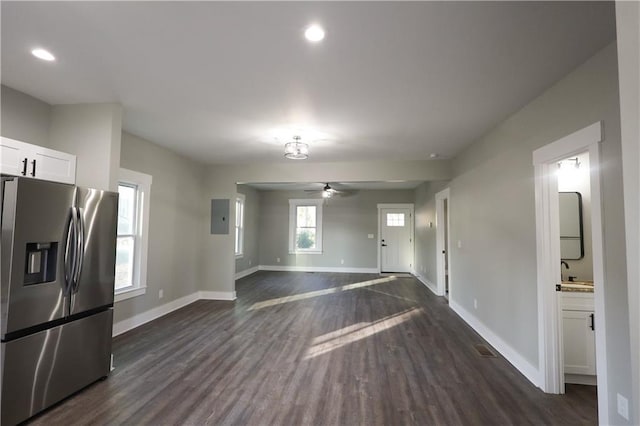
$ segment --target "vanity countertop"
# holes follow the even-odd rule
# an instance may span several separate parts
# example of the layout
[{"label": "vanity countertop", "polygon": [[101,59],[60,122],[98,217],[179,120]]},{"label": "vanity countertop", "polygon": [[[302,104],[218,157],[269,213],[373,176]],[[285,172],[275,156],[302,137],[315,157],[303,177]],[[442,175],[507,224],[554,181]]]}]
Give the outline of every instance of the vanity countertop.
[{"label": "vanity countertop", "polygon": [[594,285],[593,281],[562,281],[561,288],[562,292],[575,292],[594,293]]}]

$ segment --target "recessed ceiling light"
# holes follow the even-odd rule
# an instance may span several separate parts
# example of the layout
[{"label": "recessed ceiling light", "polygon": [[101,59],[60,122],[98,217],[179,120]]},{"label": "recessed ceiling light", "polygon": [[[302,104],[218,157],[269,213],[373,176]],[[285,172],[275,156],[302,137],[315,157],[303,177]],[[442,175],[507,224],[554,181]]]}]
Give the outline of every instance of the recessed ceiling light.
[{"label": "recessed ceiling light", "polygon": [[430,158],[434,159],[438,157],[439,155],[436,153],[431,153],[430,156]]},{"label": "recessed ceiling light", "polygon": [[325,35],[325,32],[321,26],[315,24],[310,26],[305,30],[305,38],[309,41],[314,42],[318,42],[324,39]]},{"label": "recessed ceiling light", "polygon": [[32,55],[40,59],[48,61],[53,61],[56,59],[55,58],[51,53],[46,50],[38,48],[31,51]]}]

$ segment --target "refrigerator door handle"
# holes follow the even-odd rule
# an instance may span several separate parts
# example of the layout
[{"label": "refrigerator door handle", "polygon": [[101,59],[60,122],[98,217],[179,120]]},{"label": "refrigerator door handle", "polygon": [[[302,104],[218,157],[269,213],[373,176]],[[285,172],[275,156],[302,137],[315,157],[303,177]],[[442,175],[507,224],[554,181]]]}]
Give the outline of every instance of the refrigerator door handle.
[{"label": "refrigerator door handle", "polygon": [[79,287],[80,277],[82,270],[84,260],[85,248],[85,227],[84,220],[81,208],[76,208],[77,224],[77,242],[76,261],[76,265],[73,283],[73,287],[72,292],[77,293]]},{"label": "refrigerator door handle", "polygon": [[75,266],[75,250],[76,246],[75,241],[75,230],[76,230],[74,217],[75,217],[74,207],[72,206],[68,222],[68,226],[64,257],[64,265],[65,285],[64,292],[66,297],[73,282]]}]

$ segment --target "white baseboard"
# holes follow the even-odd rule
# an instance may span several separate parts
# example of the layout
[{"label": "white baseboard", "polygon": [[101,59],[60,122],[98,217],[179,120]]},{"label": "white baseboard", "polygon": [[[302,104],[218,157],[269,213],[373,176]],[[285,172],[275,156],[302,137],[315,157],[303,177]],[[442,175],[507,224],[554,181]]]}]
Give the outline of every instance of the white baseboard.
[{"label": "white baseboard", "polygon": [[449,303],[451,308],[469,325],[477,332],[530,381],[539,388],[541,383],[539,369],[523,357],[507,343],[497,335],[472,314],[466,310],[460,305],[450,299]]},{"label": "white baseboard", "polygon": [[342,267],[326,267],[304,266],[295,266],[273,265],[260,265],[258,270],[275,271],[307,272],[324,272],[347,273],[377,273],[379,272],[377,268],[364,268]]},{"label": "white baseboard", "polygon": [[586,385],[597,386],[597,375],[583,375],[565,374],[565,384],[575,384]]},{"label": "white baseboard", "polygon": [[172,301],[162,305],[113,324],[113,330],[112,335],[115,336],[119,335],[160,317],[194,302],[199,299],[199,291]]},{"label": "white baseboard", "polygon": [[236,299],[236,292],[234,291],[223,292],[219,291],[201,291],[197,293],[199,294],[199,299],[210,300],[215,300],[232,301]]},{"label": "white baseboard", "polygon": [[259,271],[259,266],[255,266],[255,267],[250,268],[239,272],[235,274],[235,280],[237,280],[243,278],[252,274]]},{"label": "white baseboard", "polygon": [[422,276],[418,274],[414,274],[414,276],[430,290],[437,296],[440,296],[437,291],[437,286],[429,281],[426,277],[422,277]]},{"label": "white baseboard", "polygon": [[218,300],[231,301],[236,299],[236,292],[203,291],[199,291],[185,296],[162,305],[113,324],[113,329],[112,336],[117,336],[140,326],[161,317],[190,304],[198,300]]}]

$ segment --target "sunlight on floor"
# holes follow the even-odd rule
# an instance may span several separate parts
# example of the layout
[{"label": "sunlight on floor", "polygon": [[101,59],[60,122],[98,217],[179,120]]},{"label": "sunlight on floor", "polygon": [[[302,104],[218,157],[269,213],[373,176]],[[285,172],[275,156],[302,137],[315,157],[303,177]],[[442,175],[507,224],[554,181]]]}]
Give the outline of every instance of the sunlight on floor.
[{"label": "sunlight on floor", "polygon": [[389,282],[393,281],[397,279],[395,276],[391,276],[357,283],[321,290],[304,293],[258,302],[252,305],[248,310],[250,311],[287,303],[303,300],[339,292],[351,290]]},{"label": "sunlight on floor", "polygon": [[397,314],[392,315],[376,321],[368,323],[360,323],[351,325],[315,338],[304,359],[309,359],[329,352],[349,344],[363,339],[396,326],[408,320],[421,312],[421,308],[414,308]]}]

